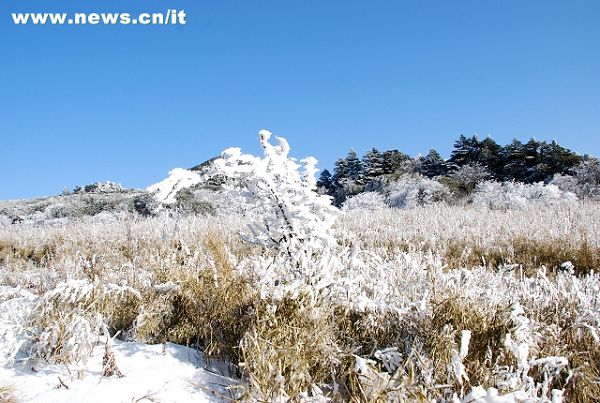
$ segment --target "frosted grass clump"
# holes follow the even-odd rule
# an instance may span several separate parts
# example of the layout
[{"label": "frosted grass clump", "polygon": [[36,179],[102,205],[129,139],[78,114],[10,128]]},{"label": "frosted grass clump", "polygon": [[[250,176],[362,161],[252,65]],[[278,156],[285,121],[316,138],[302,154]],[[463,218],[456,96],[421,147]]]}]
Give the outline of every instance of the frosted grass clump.
[{"label": "frosted grass clump", "polygon": [[76,363],[85,363],[91,354],[95,343],[101,335],[109,335],[106,317],[114,309],[115,305],[122,304],[125,297],[141,298],[140,293],[131,287],[112,284],[101,284],[98,280],[91,282],[84,280],[72,280],[67,282],[61,283],[40,297],[35,297],[30,305],[21,305],[21,311],[22,315],[21,320],[13,322],[13,333],[17,332],[22,335],[18,343],[13,344],[9,358],[14,358],[20,351],[22,346],[28,346],[27,356],[41,358],[48,361],[67,364]]},{"label": "frosted grass clump", "polygon": [[491,209],[525,209],[529,204],[538,205],[542,204],[549,205],[574,203],[577,199],[574,193],[563,191],[557,186],[552,184],[547,185],[542,183],[526,184],[519,182],[504,182],[486,181],[477,185],[473,199],[473,204],[487,207]]},{"label": "frosted grass clump", "polygon": [[379,193],[375,192],[365,192],[349,198],[343,203],[342,208],[343,212],[358,210],[360,211],[373,212],[382,210],[388,207],[385,200],[385,196]]}]

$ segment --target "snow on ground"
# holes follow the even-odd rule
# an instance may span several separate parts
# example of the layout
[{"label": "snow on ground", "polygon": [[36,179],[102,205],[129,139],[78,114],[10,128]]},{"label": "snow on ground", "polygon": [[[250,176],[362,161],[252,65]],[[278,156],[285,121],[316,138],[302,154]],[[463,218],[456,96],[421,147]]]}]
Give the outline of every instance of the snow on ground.
[{"label": "snow on ground", "polygon": [[175,197],[179,190],[193,186],[201,181],[201,176],[194,172],[181,168],[175,168],[169,172],[169,176],[162,181],[153,185],[149,186],[146,190],[151,193],[155,193],[155,198],[160,202],[166,204],[171,204],[176,202]]},{"label": "snow on ground", "polygon": [[30,305],[32,295],[21,290],[2,287],[0,301],[5,300],[0,305],[0,385],[11,385],[19,402],[151,402],[212,402],[231,401],[235,394],[236,385],[240,383],[223,375],[227,368],[225,364],[211,362],[208,366],[202,354],[194,349],[170,343],[153,345],[115,340],[111,340],[111,348],[115,357],[117,366],[124,376],[103,377],[103,360],[106,338],[102,337],[94,348],[92,356],[85,365],[64,365],[50,364],[38,359],[27,359],[17,354],[14,362],[7,357],[15,313]]}]

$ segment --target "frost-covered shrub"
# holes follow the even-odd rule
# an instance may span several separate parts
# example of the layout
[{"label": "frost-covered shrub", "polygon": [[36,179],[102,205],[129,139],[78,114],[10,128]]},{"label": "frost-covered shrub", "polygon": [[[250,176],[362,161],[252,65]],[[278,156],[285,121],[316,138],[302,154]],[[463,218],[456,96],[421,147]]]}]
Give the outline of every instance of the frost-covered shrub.
[{"label": "frost-covered shrub", "polygon": [[342,210],[345,211],[359,210],[368,211],[378,211],[386,208],[387,206],[384,195],[374,192],[364,192],[350,198],[345,201],[342,206]]},{"label": "frost-covered shrub", "polygon": [[69,215],[69,210],[70,210],[68,205],[64,203],[58,203],[53,205],[52,205],[48,208],[46,212],[48,216],[48,218],[61,218],[68,217]]},{"label": "frost-covered shrub", "polygon": [[70,363],[85,362],[91,354],[94,344],[100,335],[108,335],[109,331],[108,322],[112,313],[118,310],[118,305],[127,302],[126,297],[141,298],[140,294],[130,287],[111,284],[102,285],[98,281],[91,283],[84,280],[72,281],[58,284],[55,288],[47,292],[37,300],[24,325],[30,342],[29,356],[42,358],[49,361],[64,363]]},{"label": "frost-covered shrub", "polygon": [[387,195],[388,203],[391,207],[400,208],[407,208],[426,205],[447,200],[450,195],[449,189],[445,186],[437,181],[418,175],[404,175],[397,181],[389,183],[384,191]]},{"label": "frost-covered shrub", "polygon": [[574,170],[574,175],[580,185],[580,189],[577,194],[584,198],[593,198],[597,199],[600,198],[600,160],[594,157],[590,157],[581,162]]},{"label": "frost-covered shrub", "polygon": [[214,171],[210,174],[223,174],[235,181],[229,190],[244,197],[249,207],[248,217],[252,217],[248,227],[249,231],[243,235],[247,241],[268,246],[276,247],[290,256],[297,251],[327,248],[335,245],[332,228],[336,215],[336,209],[332,207],[330,197],[317,194],[316,189],[316,159],[308,157],[300,161],[302,165],[298,164],[294,158],[288,157],[290,147],[284,138],[276,137],[278,144],[274,146],[268,142],[272,132],[261,130],[259,135],[264,154],[263,158],[241,153],[240,148],[230,148],[224,151],[221,158],[214,161]]},{"label": "frost-covered shrub", "polygon": [[3,214],[0,214],[0,227],[5,226],[7,226],[16,222],[17,220],[16,218],[12,218],[7,215]]},{"label": "frost-covered shrub", "polygon": [[75,192],[94,193],[105,193],[120,192],[125,189],[119,184],[109,181],[105,182],[98,182],[84,186],[82,190],[80,186]]},{"label": "frost-covered shrub", "polygon": [[550,182],[550,184],[557,186],[561,191],[566,192],[572,193],[577,195],[580,189],[580,185],[575,177],[570,175],[556,174]]},{"label": "frost-covered shrub", "polygon": [[159,209],[159,205],[155,198],[151,195],[147,193],[144,193],[140,195],[133,198],[132,203],[132,210],[144,217],[148,217],[156,214]]},{"label": "frost-covered shrub", "polygon": [[211,202],[205,199],[199,198],[196,197],[196,192],[189,188],[184,188],[177,193],[176,197],[176,201],[175,205],[178,210],[186,213],[201,214],[207,215],[214,214],[215,208]]},{"label": "frost-covered shrub", "polygon": [[179,191],[176,197],[177,202],[171,206],[185,213],[189,213],[220,216],[243,215],[247,213],[250,209],[246,200],[241,194],[239,186],[226,183],[222,183],[217,189],[207,188],[203,185],[198,188],[186,188]]},{"label": "frost-covered shrub", "polygon": [[552,184],[546,185],[542,183],[527,184],[519,182],[504,182],[486,181],[477,186],[473,199],[473,205],[484,206],[493,209],[522,209],[531,204],[542,204],[551,205],[563,203],[567,204],[575,202],[577,199],[573,193],[563,191],[557,186]]},{"label": "frost-covered shrub", "polygon": [[562,190],[574,193],[581,199],[596,199],[600,198],[600,162],[598,159],[591,157],[581,162],[578,166],[573,169],[572,175],[555,175],[551,183],[556,185]]},{"label": "frost-covered shrub", "polygon": [[487,168],[480,164],[476,163],[461,166],[457,168],[450,174],[450,178],[455,182],[459,189],[461,191],[468,195],[471,194],[478,184],[490,177],[490,174]]}]

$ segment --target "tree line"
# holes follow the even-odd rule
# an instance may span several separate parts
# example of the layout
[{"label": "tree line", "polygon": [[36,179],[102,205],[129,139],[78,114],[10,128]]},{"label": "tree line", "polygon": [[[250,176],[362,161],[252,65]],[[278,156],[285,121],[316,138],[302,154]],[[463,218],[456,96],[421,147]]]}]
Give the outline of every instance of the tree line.
[{"label": "tree line", "polygon": [[389,179],[406,174],[419,174],[428,178],[450,181],[459,179],[461,190],[468,194],[480,180],[514,181],[526,183],[549,182],[557,175],[572,175],[575,169],[583,163],[591,161],[598,166],[598,160],[588,155],[581,155],[560,145],[555,141],[549,142],[532,139],[524,143],[516,139],[509,144],[502,146],[489,137],[481,140],[475,135],[468,137],[461,135],[455,142],[449,159],[444,159],[435,149],[431,149],[426,155],[413,158],[398,149],[383,151],[373,148],[360,158],[352,148],[345,157],[337,159],[332,172],[326,169],[320,175],[318,185],[322,191],[333,196],[336,204],[343,202],[347,196],[374,189],[383,178]]}]

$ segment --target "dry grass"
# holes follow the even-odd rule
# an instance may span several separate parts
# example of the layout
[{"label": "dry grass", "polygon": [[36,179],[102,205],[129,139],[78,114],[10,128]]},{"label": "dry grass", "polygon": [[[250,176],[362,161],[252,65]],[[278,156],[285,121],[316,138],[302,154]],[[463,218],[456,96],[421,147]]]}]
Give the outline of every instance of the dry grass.
[{"label": "dry grass", "polygon": [[[576,369],[572,377],[565,373],[558,381],[553,384],[553,387],[566,390],[565,396],[568,402],[576,402],[581,403],[600,400],[600,385],[598,381],[600,370],[600,347],[597,342],[588,332],[584,333],[573,328],[567,328],[556,332],[549,337],[548,341],[541,346],[543,354],[549,356],[563,356],[568,358],[569,362],[569,367]],[[543,374],[536,374],[539,378]]]},{"label": "dry grass", "polygon": [[[340,300],[315,299],[305,294],[278,300],[260,295],[258,284],[240,271],[240,262],[270,252],[240,242],[236,233],[242,224],[237,218],[159,217],[141,220],[125,216],[106,222],[81,222],[43,228],[16,226],[0,228],[0,258],[2,284],[21,285],[40,295],[68,279],[128,285],[140,291],[141,299],[126,295],[98,305],[98,310],[108,322],[111,335],[120,331],[147,342],[172,342],[200,347],[208,357],[221,358],[240,365],[240,374],[248,381],[252,397],[268,401],[280,396],[299,401],[314,384],[324,385],[323,392],[342,401],[387,400],[395,396],[407,401],[451,398],[451,392],[477,385],[495,386],[498,380],[495,367],[516,365],[514,359],[503,345],[505,335],[516,330],[509,314],[513,301],[522,303],[538,332],[531,348],[536,357],[565,356],[574,375],[561,374],[552,380],[551,387],[565,388],[568,401],[593,401],[600,397],[600,346],[584,325],[593,322],[581,317],[599,302],[592,299],[594,283],[584,283],[583,274],[600,267],[600,210],[587,205],[580,211],[541,209],[534,211],[505,212],[437,206],[404,211],[390,211],[369,215],[351,214],[341,218],[336,227],[341,245],[361,244],[365,264],[354,272],[368,296],[381,296],[383,302],[406,310],[362,309]],[[377,351],[394,346],[402,356],[399,366],[390,372],[378,359],[371,365],[377,376],[384,377],[375,394],[370,394],[369,387],[354,368],[356,356],[374,359]],[[469,352],[464,362],[470,380],[463,386],[449,375],[448,366],[458,346],[462,329],[472,331]],[[562,283],[559,275],[551,276],[543,286],[556,285],[551,291],[541,288],[536,274],[541,265],[554,267],[567,260],[573,262],[581,278]],[[524,270],[503,274],[496,267],[509,264],[522,265]],[[423,298],[425,309],[419,312],[410,304]],[[530,375],[542,383],[544,374],[533,368]],[[351,267],[349,256],[340,253],[341,264]],[[427,260],[428,252],[434,252],[434,258]],[[464,272],[454,268],[472,267]]]},{"label": "dry grass", "polygon": [[540,240],[530,239],[520,236],[504,243],[500,242],[492,246],[470,245],[464,241],[449,241],[443,257],[444,263],[450,268],[471,267],[480,265],[492,268],[515,264],[523,268],[526,274],[531,275],[535,273],[539,267],[544,266],[557,271],[562,263],[569,261],[574,265],[576,274],[586,274],[600,267],[600,247],[589,243],[585,237],[578,242],[574,243],[564,239]]},{"label": "dry grass", "polygon": [[166,273],[164,280],[176,283],[178,288],[165,294],[157,293],[148,296],[145,304],[149,309],[144,316],[144,321],[137,326],[136,335],[140,340],[155,342],[169,341],[181,344],[200,346],[208,357],[217,357],[235,361],[239,360],[238,343],[250,324],[249,312],[256,295],[250,284],[236,273],[231,265],[223,240],[213,233],[208,233],[203,243],[211,258],[205,262],[206,267],[190,271],[177,268]]},{"label": "dry grass", "polygon": [[15,397],[15,390],[13,386],[9,385],[0,385],[0,402],[3,403],[17,403],[17,399]]},{"label": "dry grass", "polygon": [[240,345],[242,355],[243,369],[254,391],[265,401],[271,401],[283,394],[293,401],[303,392],[310,389],[313,384],[329,383],[336,366],[337,347],[335,329],[330,310],[325,307],[315,306],[309,297],[301,296],[296,299],[287,299],[280,301],[261,301],[254,308],[252,325],[241,341]]},{"label": "dry grass", "polygon": [[483,266],[495,269],[502,265],[521,265],[527,274],[534,274],[541,265],[555,269],[563,262],[572,261],[577,274],[585,274],[600,267],[600,211],[595,203],[581,203],[569,207],[561,206],[537,206],[522,210],[510,211],[489,210],[484,208],[434,205],[420,208],[400,210],[386,210],[373,214],[355,211],[345,215],[338,222],[338,232],[345,235],[344,243],[351,244],[357,242],[364,247],[382,252],[389,258],[400,252],[431,251],[441,256],[445,265],[450,269],[464,267]]},{"label": "dry grass", "polygon": [[[511,359],[503,352],[503,342],[506,334],[515,329],[509,318],[510,306],[486,306],[482,304],[476,304],[471,301],[466,301],[458,295],[451,295],[443,298],[434,305],[432,319],[425,324],[425,350],[437,359],[435,365],[435,374],[445,374],[445,368],[449,365],[453,354],[450,349],[455,348],[460,342],[459,337],[462,330],[469,330],[471,334],[468,354],[465,360],[470,385],[474,386],[481,385],[493,386],[492,371],[494,366],[512,364]],[[439,383],[444,383],[446,379],[438,379]],[[456,383],[455,387],[460,387]]]}]

